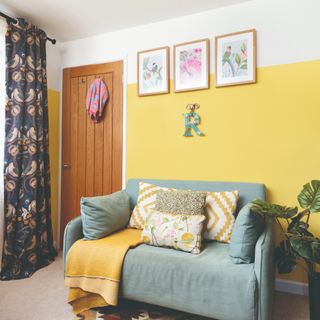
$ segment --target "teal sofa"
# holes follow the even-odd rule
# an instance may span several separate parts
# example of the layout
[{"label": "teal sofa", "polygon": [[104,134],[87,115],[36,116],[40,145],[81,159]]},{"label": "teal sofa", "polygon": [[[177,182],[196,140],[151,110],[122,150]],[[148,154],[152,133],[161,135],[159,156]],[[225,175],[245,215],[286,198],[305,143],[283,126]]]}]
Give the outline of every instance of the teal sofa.
[{"label": "teal sofa", "polygon": [[[229,245],[215,242],[205,242],[205,249],[201,254],[196,255],[171,249],[154,247],[143,244],[134,249],[129,250],[124,261],[120,294],[124,298],[158,305],[220,320],[270,320],[272,316],[272,306],[274,287],[273,238],[273,221],[267,220],[255,247],[255,256],[254,263],[246,264],[235,264],[231,261],[228,250]],[[128,181],[126,190],[130,197],[131,209],[136,204],[140,180],[162,186],[184,189],[212,191],[223,191],[240,190],[240,196],[237,208],[238,212],[246,204],[257,198],[265,200],[265,188],[263,184],[249,183],[186,181],[136,179]],[[69,222],[65,230],[63,249],[64,253],[64,260],[69,249],[74,242],[83,237],[81,219],[79,217]]]}]

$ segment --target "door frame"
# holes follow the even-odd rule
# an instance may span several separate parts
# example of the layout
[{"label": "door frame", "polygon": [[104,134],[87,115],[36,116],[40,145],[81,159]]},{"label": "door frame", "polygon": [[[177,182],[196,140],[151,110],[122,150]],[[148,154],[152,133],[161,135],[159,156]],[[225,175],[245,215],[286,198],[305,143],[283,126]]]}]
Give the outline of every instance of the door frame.
[{"label": "door frame", "polygon": [[84,64],[75,66],[61,65],[60,74],[60,103],[59,136],[59,163],[58,186],[58,212],[56,242],[54,246],[58,249],[62,248],[62,243],[60,243],[61,235],[61,193],[62,171],[62,129],[63,87],[63,69],[68,68],[87,66],[122,61],[123,65],[122,83],[123,87],[122,90],[123,94],[122,101],[123,114],[122,125],[122,190],[126,184],[126,168],[127,160],[126,156],[127,144],[127,84],[127,77],[128,55],[125,55],[118,58],[110,59],[111,60],[97,61],[89,64],[85,63]]}]

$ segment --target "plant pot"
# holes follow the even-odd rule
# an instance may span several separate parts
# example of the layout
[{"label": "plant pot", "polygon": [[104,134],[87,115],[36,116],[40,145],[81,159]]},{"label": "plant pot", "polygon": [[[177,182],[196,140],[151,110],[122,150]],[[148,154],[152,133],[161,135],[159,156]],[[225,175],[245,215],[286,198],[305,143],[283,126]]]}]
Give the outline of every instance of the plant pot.
[{"label": "plant pot", "polygon": [[311,275],[309,275],[309,302],[310,320],[320,320],[320,305],[319,301],[320,295],[320,272],[315,272]]}]

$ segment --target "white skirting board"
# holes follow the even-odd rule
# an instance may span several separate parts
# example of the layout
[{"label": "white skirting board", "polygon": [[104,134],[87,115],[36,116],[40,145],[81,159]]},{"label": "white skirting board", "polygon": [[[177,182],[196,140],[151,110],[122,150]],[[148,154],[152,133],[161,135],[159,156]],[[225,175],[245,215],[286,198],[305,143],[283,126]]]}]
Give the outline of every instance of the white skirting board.
[{"label": "white skirting board", "polygon": [[292,281],[288,280],[276,279],[275,287],[276,291],[278,291],[295,294],[299,295],[303,295],[308,296],[308,285],[304,283]]}]

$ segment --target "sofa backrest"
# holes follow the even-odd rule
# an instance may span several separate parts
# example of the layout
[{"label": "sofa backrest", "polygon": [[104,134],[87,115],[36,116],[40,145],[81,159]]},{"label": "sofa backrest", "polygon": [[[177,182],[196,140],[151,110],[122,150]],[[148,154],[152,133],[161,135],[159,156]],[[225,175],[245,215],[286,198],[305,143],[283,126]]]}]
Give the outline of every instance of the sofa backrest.
[{"label": "sofa backrest", "polygon": [[129,179],[127,185],[126,190],[130,197],[130,201],[131,209],[133,209],[136,204],[139,188],[139,182],[141,181],[156,185],[162,187],[170,187],[178,189],[201,191],[229,191],[238,190],[240,191],[240,195],[237,207],[237,212],[246,204],[250,202],[255,199],[260,199],[265,200],[266,196],[265,188],[264,184],[258,183],[225,182],[205,181],[174,180],[164,180],[142,179]]}]

